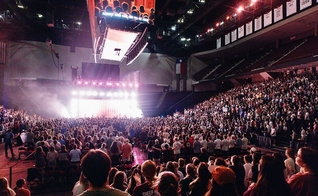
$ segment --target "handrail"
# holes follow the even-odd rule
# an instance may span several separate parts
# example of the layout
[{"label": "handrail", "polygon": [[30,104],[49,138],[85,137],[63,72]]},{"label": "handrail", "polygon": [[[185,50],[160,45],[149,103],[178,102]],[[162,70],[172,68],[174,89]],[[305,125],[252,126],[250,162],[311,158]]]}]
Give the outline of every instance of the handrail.
[{"label": "handrail", "polygon": [[[21,162],[25,160],[19,160],[18,162],[13,165],[9,167],[9,186],[12,187],[12,168],[17,165]],[[35,153],[35,150],[24,159],[26,160],[30,157]]]}]

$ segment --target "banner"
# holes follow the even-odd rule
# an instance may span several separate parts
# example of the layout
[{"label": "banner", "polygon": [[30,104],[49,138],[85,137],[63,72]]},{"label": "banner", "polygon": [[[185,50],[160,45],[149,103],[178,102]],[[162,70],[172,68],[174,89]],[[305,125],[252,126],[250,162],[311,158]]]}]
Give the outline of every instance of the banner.
[{"label": "banner", "polygon": [[243,36],[244,38],[244,32],[245,34],[244,29],[244,25],[243,25],[239,27],[238,30],[238,39],[242,38]]},{"label": "banner", "polygon": [[231,34],[231,42],[233,42],[237,40],[237,29],[236,29],[232,31]]},{"label": "banner", "polygon": [[253,32],[252,25],[253,27],[253,22],[251,21],[247,23],[246,24],[246,35],[248,35],[252,33]]},{"label": "banner", "polygon": [[218,38],[216,41],[216,48],[220,48],[221,46],[221,38]]},{"label": "banner", "polygon": [[176,74],[185,74],[186,72],[186,64],[185,60],[181,59],[176,59]]},{"label": "banner", "polygon": [[269,13],[264,14],[264,27],[268,26],[272,24],[272,11],[267,12]]},{"label": "banner", "polygon": [[230,33],[227,33],[225,36],[225,45],[228,45],[230,42]]},{"label": "banner", "polygon": [[300,0],[300,10],[302,10],[312,5],[312,0]]},{"label": "banner", "polygon": [[281,6],[274,8],[274,23],[275,23],[283,19],[283,5],[279,5]]},{"label": "banner", "polygon": [[286,3],[286,15],[287,17],[297,12],[297,4],[296,0],[291,0],[287,2]]},{"label": "banner", "polygon": [[258,31],[258,30],[262,29],[262,16],[258,16],[260,17],[254,19],[254,31]]}]

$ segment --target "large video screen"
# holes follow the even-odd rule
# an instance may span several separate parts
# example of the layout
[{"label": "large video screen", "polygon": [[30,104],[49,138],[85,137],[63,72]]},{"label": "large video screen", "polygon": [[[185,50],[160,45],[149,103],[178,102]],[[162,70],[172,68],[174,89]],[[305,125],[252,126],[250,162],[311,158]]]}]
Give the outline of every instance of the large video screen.
[{"label": "large video screen", "polygon": [[154,23],[155,9],[155,0],[105,0],[97,2],[96,2],[95,6],[99,9],[100,13],[104,13],[104,15],[109,15],[113,14],[118,15],[123,15],[131,18],[132,19],[136,20],[142,22]]},{"label": "large video screen", "polygon": [[120,69],[118,65],[106,64],[95,63],[91,63],[83,62],[82,65],[82,79],[87,80],[94,80],[113,81],[120,81]]}]

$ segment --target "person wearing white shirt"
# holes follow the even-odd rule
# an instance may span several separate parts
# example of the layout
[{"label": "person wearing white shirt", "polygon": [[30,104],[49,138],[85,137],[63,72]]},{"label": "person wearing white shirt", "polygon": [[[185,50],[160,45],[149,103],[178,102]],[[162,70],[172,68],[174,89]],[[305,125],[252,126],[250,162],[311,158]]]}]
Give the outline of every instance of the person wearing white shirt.
[{"label": "person wearing white shirt", "polygon": [[74,165],[79,166],[79,163],[81,159],[81,154],[82,154],[80,150],[78,149],[76,143],[75,145],[74,143],[73,148],[70,152],[70,154],[69,152],[71,160],[71,164],[76,164]]},{"label": "person wearing white shirt", "polygon": [[220,154],[222,142],[219,135],[217,135],[217,139],[214,141],[215,151],[216,154]]},{"label": "person wearing white shirt", "polygon": [[176,137],[174,140],[173,146],[172,147],[174,155],[175,160],[177,161],[179,158],[180,157],[182,144],[180,143],[178,138]]},{"label": "person wearing white shirt", "polygon": [[243,151],[247,151],[248,147],[248,140],[246,136],[246,134],[244,134],[242,140],[242,149]]},{"label": "person wearing white shirt", "polygon": [[248,188],[249,184],[249,176],[248,176],[250,169],[251,171],[252,165],[252,159],[251,155],[244,155],[244,162],[243,166],[245,171],[245,175],[244,182],[245,188]]}]

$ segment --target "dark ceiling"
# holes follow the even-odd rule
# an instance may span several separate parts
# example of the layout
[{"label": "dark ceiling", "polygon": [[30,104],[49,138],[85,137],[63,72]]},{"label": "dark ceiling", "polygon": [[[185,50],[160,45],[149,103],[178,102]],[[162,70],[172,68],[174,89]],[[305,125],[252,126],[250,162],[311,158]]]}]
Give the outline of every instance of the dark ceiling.
[{"label": "dark ceiling", "polygon": [[[151,52],[167,54],[178,57],[186,57],[193,53],[215,49],[215,39],[227,33],[255,17],[265,13],[272,9],[276,6],[282,4],[286,0],[263,0],[258,2],[248,11],[233,20],[233,15],[239,5],[249,5],[250,1],[239,0],[156,0],[154,25],[149,25],[148,30],[149,33],[147,50]],[[78,47],[92,47],[89,21],[86,0],[2,0],[0,3],[0,40],[17,40],[21,39],[41,41],[45,42],[47,38],[51,38],[53,43]],[[317,12],[309,20],[304,22],[297,21],[281,29],[279,29],[267,34],[261,38],[263,44],[267,44],[267,38],[272,40],[284,38],[297,34],[296,30],[312,29],[314,25],[317,25]],[[216,29],[216,33],[212,36],[198,40],[196,36],[201,35],[205,36],[207,29],[215,26],[217,22],[224,21],[227,16],[232,16],[222,28]],[[214,58],[213,54],[207,53],[197,56],[208,61]],[[54,28],[47,25],[52,22],[54,23]],[[254,42],[250,41],[250,44],[255,46],[255,38]],[[300,29],[294,27],[301,24]],[[184,23],[178,23],[181,19]],[[181,38],[189,40],[185,42]],[[188,14],[189,10],[194,13]],[[257,39],[259,43],[261,39]]]}]

